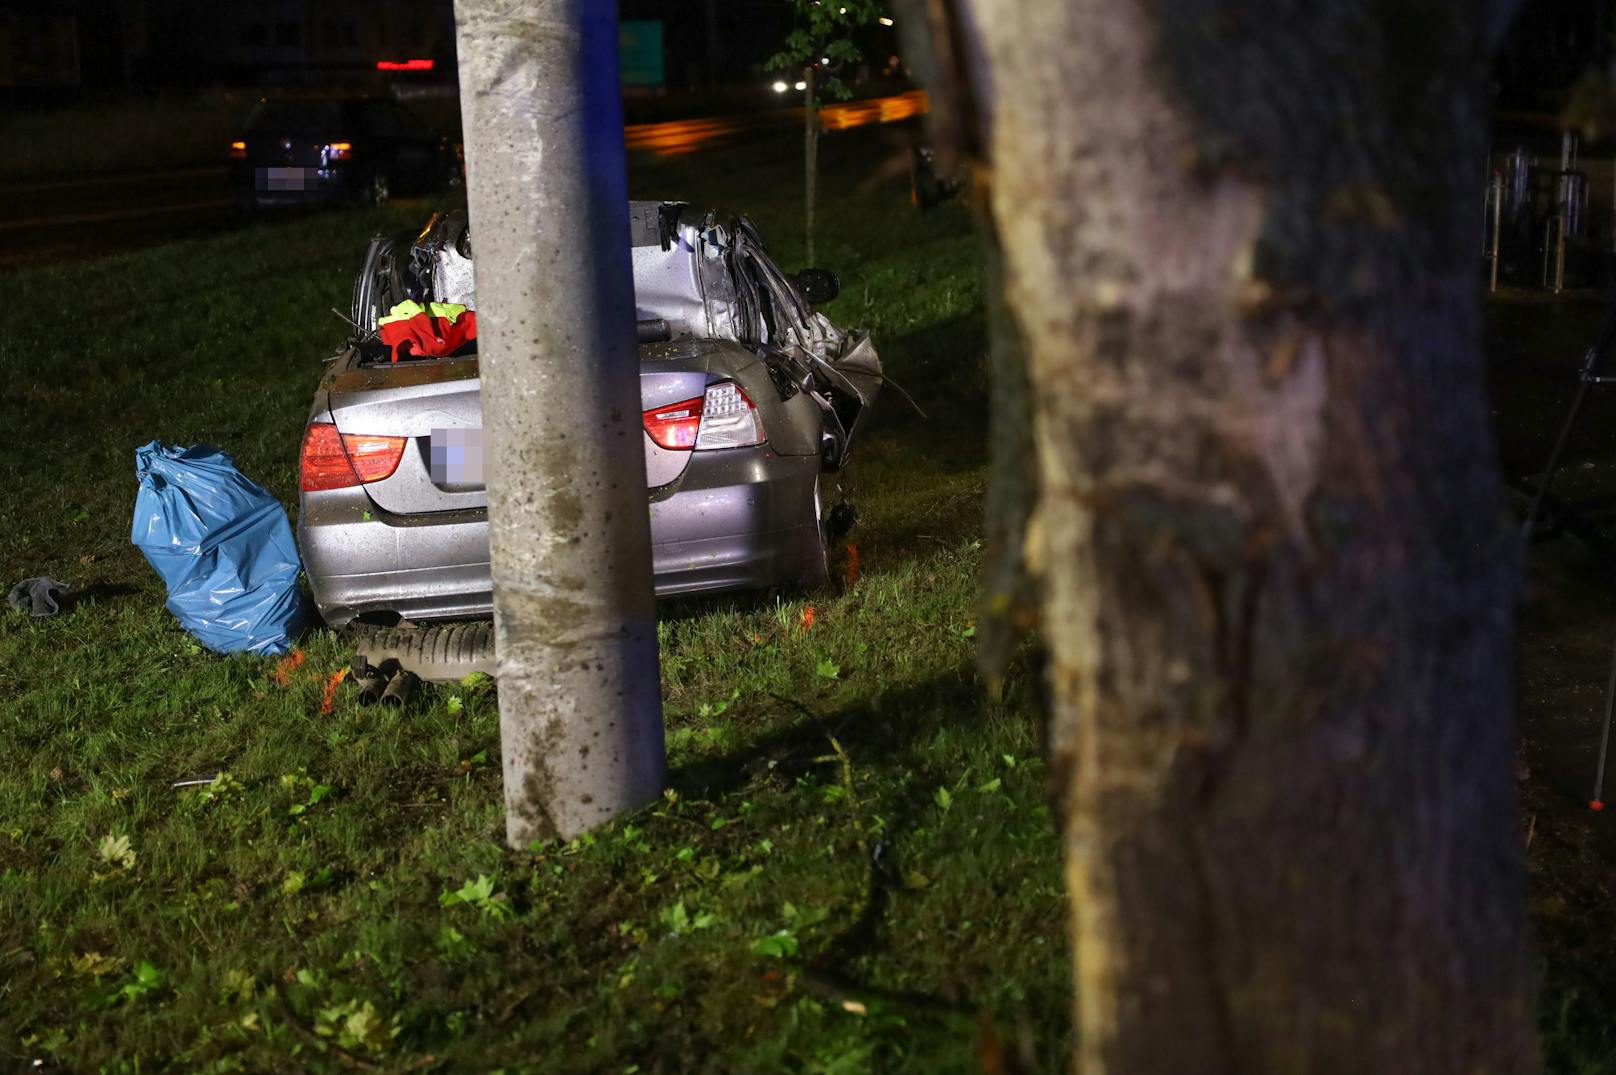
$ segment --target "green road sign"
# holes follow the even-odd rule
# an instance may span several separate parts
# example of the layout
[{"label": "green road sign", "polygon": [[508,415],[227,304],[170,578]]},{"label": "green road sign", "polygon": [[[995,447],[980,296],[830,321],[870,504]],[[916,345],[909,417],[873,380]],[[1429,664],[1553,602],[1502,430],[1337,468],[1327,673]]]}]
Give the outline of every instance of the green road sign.
[{"label": "green road sign", "polygon": [[661,20],[647,19],[643,20],[624,20],[619,23],[619,49],[621,80],[625,85],[661,86],[665,81],[665,73],[663,49],[663,25]]}]

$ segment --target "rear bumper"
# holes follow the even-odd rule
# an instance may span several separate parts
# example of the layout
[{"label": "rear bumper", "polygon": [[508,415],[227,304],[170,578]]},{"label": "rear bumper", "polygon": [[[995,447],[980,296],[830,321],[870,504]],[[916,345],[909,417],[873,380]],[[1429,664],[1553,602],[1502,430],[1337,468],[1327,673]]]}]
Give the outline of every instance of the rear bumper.
[{"label": "rear bumper", "polygon": [[231,184],[238,201],[262,207],[320,205],[347,200],[353,196],[355,189],[354,174],[346,167],[312,168],[296,167],[298,175],[294,178],[279,174],[292,170],[292,166],[270,166],[247,162],[234,165],[231,171]]},{"label": "rear bumper", "polygon": [[[767,587],[813,580],[824,563],[814,495],[819,469],[818,457],[780,457],[762,447],[697,454],[671,494],[650,503],[653,581],[658,597]],[[360,488],[303,494],[298,529],[299,545],[317,604],[327,623],[338,627],[365,613],[394,613],[413,622],[485,616],[492,613],[487,521],[483,510],[400,517],[380,512]]]}]

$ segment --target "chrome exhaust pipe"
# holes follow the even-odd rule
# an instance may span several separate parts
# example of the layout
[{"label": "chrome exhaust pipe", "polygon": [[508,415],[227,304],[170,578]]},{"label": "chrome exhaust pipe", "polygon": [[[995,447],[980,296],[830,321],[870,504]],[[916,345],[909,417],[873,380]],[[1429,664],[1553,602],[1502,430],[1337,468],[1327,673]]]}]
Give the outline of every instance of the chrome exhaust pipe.
[{"label": "chrome exhaust pipe", "polygon": [[389,680],[380,700],[382,705],[400,709],[406,706],[413,697],[420,683],[420,678],[408,670],[400,670]]}]

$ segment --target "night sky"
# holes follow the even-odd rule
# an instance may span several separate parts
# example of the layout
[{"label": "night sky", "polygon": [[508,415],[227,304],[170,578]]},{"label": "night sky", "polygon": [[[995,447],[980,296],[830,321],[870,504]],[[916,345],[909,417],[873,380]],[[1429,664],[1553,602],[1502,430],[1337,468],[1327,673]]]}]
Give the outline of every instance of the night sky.
[{"label": "night sky", "polygon": [[[184,93],[216,87],[246,87],[362,85],[381,89],[374,66],[379,59],[433,58],[433,73],[398,77],[419,82],[452,81],[454,58],[453,0],[392,0],[384,6],[368,0],[49,0],[0,0],[0,102],[22,106],[59,104],[79,97]],[[792,14],[787,0],[619,0],[623,20],[657,19],[663,23],[665,90],[673,93],[717,87],[756,87],[773,79],[762,67],[790,29]],[[1616,25],[1612,0],[1525,0],[1495,63],[1493,83],[1499,107],[1555,111],[1563,102],[1569,88],[1590,69],[1610,69]],[[892,31],[874,31],[863,44],[877,66],[897,44]]]}]

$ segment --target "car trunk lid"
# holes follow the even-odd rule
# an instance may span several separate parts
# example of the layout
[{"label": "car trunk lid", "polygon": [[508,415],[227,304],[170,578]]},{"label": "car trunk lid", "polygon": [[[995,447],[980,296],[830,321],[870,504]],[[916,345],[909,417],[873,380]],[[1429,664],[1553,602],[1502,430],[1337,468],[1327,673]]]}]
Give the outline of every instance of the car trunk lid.
[{"label": "car trunk lid", "polygon": [[[387,479],[366,484],[367,493],[381,510],[401,515],[486,508],[486,488],[482,480],[466,480],[467,472],[453,464],[472,466],[482,427],[480,379],[475,358],[358,368],[351,365],[332,374],[325,383],[332,421],[341,433],[404,437],[409,440],[398,467]],[[641,409],[649,410],[703,395],[707,384],[711,341],[692,340],[641,347]],[[652,492],[678,481],[690,459],[690,450],[666,450],[642,432],[648,488]],[[434,447],[438,450],[438,467],[433,466]]]}]

